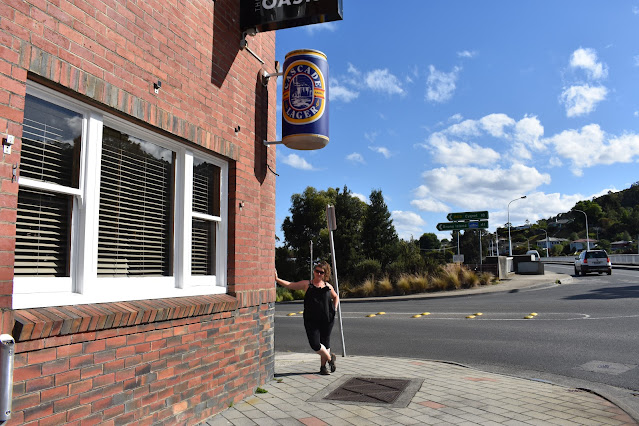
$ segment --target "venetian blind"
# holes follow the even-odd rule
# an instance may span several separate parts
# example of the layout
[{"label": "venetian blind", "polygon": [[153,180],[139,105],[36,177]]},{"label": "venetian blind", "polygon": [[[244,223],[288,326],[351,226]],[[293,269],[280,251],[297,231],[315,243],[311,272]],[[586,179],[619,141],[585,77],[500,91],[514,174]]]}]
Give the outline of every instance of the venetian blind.
[{"label": "venetian blind", "polygon": [[98,276],[166,276],[172,274],[171,265],[173,218],[174,153],[157,145],[136,139],[104,126],[101,171],[98,256]]},{"label": "venetian blind", "polygon": [[18,205],[16,229],[16,255],[14,272],[16,276],[69,276],[70,266],[70,240],[73,196],[62,194],[70,188],[78,188],[79,164],[82,130],[82,115],[52,103],[27,94],[25,100],[20,169],[21,177],[58,185],[59,193],[52,193],[20,185],[18,196]]},{"label": "venetian blind", "polygon": [[[192,208],[194,212],[215,216],[220,216],[220,178],[221,168],[201,160],[194,159]],[[191,267],[192,275],[212,275],[216,274],[215,267],[217,222],[194,218],[192,225],[192,241],[191,254],[192,258]]]},{"label": "venetian blind", "polygon": [[50,276],[54,277],[69,276],[69,248],[71,196],[56,196],[39,191],[21,188],[18,195],[18,206],[16,232],[15,269],[13,273],[17,276]]}]

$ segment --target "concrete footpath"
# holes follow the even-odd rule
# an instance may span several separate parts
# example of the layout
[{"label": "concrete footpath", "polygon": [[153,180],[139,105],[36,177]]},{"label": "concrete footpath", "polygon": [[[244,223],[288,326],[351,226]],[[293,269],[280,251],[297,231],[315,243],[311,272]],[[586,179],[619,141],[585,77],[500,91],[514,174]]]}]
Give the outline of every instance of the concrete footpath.
[{"label": "concrete footpath", "polygon": [[[327,376],[318,375],[319,358],[316,354],[276,353],[275,358],[275,377],[256,391],[256,393],[204,422],[199,426],[240,425],[409,425],[417,424],[436,425],[639,425],[633,417],[600,394],[581,388],[566,387],[548,382],[485,372],[454,363],[428,360],[386,357],[350,356],[337,358],[337,371]],[[429,295],[433,297],[492,291],[516,291],[569,283],[572,278],[568,275],[548,273],[544,276],[514,276],[500,284],[480,289],[456,291]]]}]

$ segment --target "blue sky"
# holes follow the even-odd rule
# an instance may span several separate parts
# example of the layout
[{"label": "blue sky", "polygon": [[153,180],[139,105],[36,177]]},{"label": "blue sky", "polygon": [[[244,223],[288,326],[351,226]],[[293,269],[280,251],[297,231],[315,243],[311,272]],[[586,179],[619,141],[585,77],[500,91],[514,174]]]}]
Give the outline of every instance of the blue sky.
[{"label": "blue sky", "polygon": [[[296,49],[315,49],[326,53],[329,65],[330,142],[325,148],[313,151],[297,151],[277,145],[276,227],[282,240],[281,223],[290,214],[291,196],[311,185],[319,190],[346,186],[365,201],[372,190],[381,189],[400,238],[409,239],[430,231],[448,239],[451,233],[436,231],[437,222],[446,222],[446,213],[489,210],[490,232],[507,222],[507,203],[523,195],[528,197],[510,204],[510,216],[513,227],[568,211],[577,201],[626,188],[639,179],[639,0],[433,1],[344,0],[344,21],[277,31],[276,58],[283,64],[285,54]],[[281,100],[281,77],[278,83],[278,104]]]}]

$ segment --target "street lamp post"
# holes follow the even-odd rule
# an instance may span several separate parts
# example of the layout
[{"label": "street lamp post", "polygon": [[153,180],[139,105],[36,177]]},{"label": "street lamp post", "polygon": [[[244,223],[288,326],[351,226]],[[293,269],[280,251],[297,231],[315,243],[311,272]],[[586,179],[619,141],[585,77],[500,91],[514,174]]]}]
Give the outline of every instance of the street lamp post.
[{"label": "street lamp post", "polygon": [[520,199],[524,199],[528,196],[525,195],[513,200],[508,203],[507,211],[508,215],[508,229],[509,249],[509,256],[512,256],[512,247],[510,230],[511,226],[509,215],[509,207],[511,203]]},{"label": "street lamp post", "polygon": [[548,259],[549,255],[549,241],[548,234],[546,230],[540,228],[544,233],[545,231],[546,237],[546,244],[545,249],[546,247],[546,256]]},{"label": "street lamp post", "polygon": [[585,217],[586,232],[586,236],[587,250],[589,250],[589,243],[588,226],[588,222],[587,215],[584,211],[576,209],[572,209],[575,211],[577,211],[583,213]]}]

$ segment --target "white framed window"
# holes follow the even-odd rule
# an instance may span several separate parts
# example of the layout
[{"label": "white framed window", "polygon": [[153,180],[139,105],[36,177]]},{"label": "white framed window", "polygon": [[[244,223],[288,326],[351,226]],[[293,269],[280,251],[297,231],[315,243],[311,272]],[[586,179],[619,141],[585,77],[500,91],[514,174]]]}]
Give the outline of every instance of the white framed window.
[{"label": "white framed window", "polygon": [[13,309],[226,293],[228,185],[228,163],[220,158],[190,149],[185,145],[30,82],[27,88],[19,184]]}]

